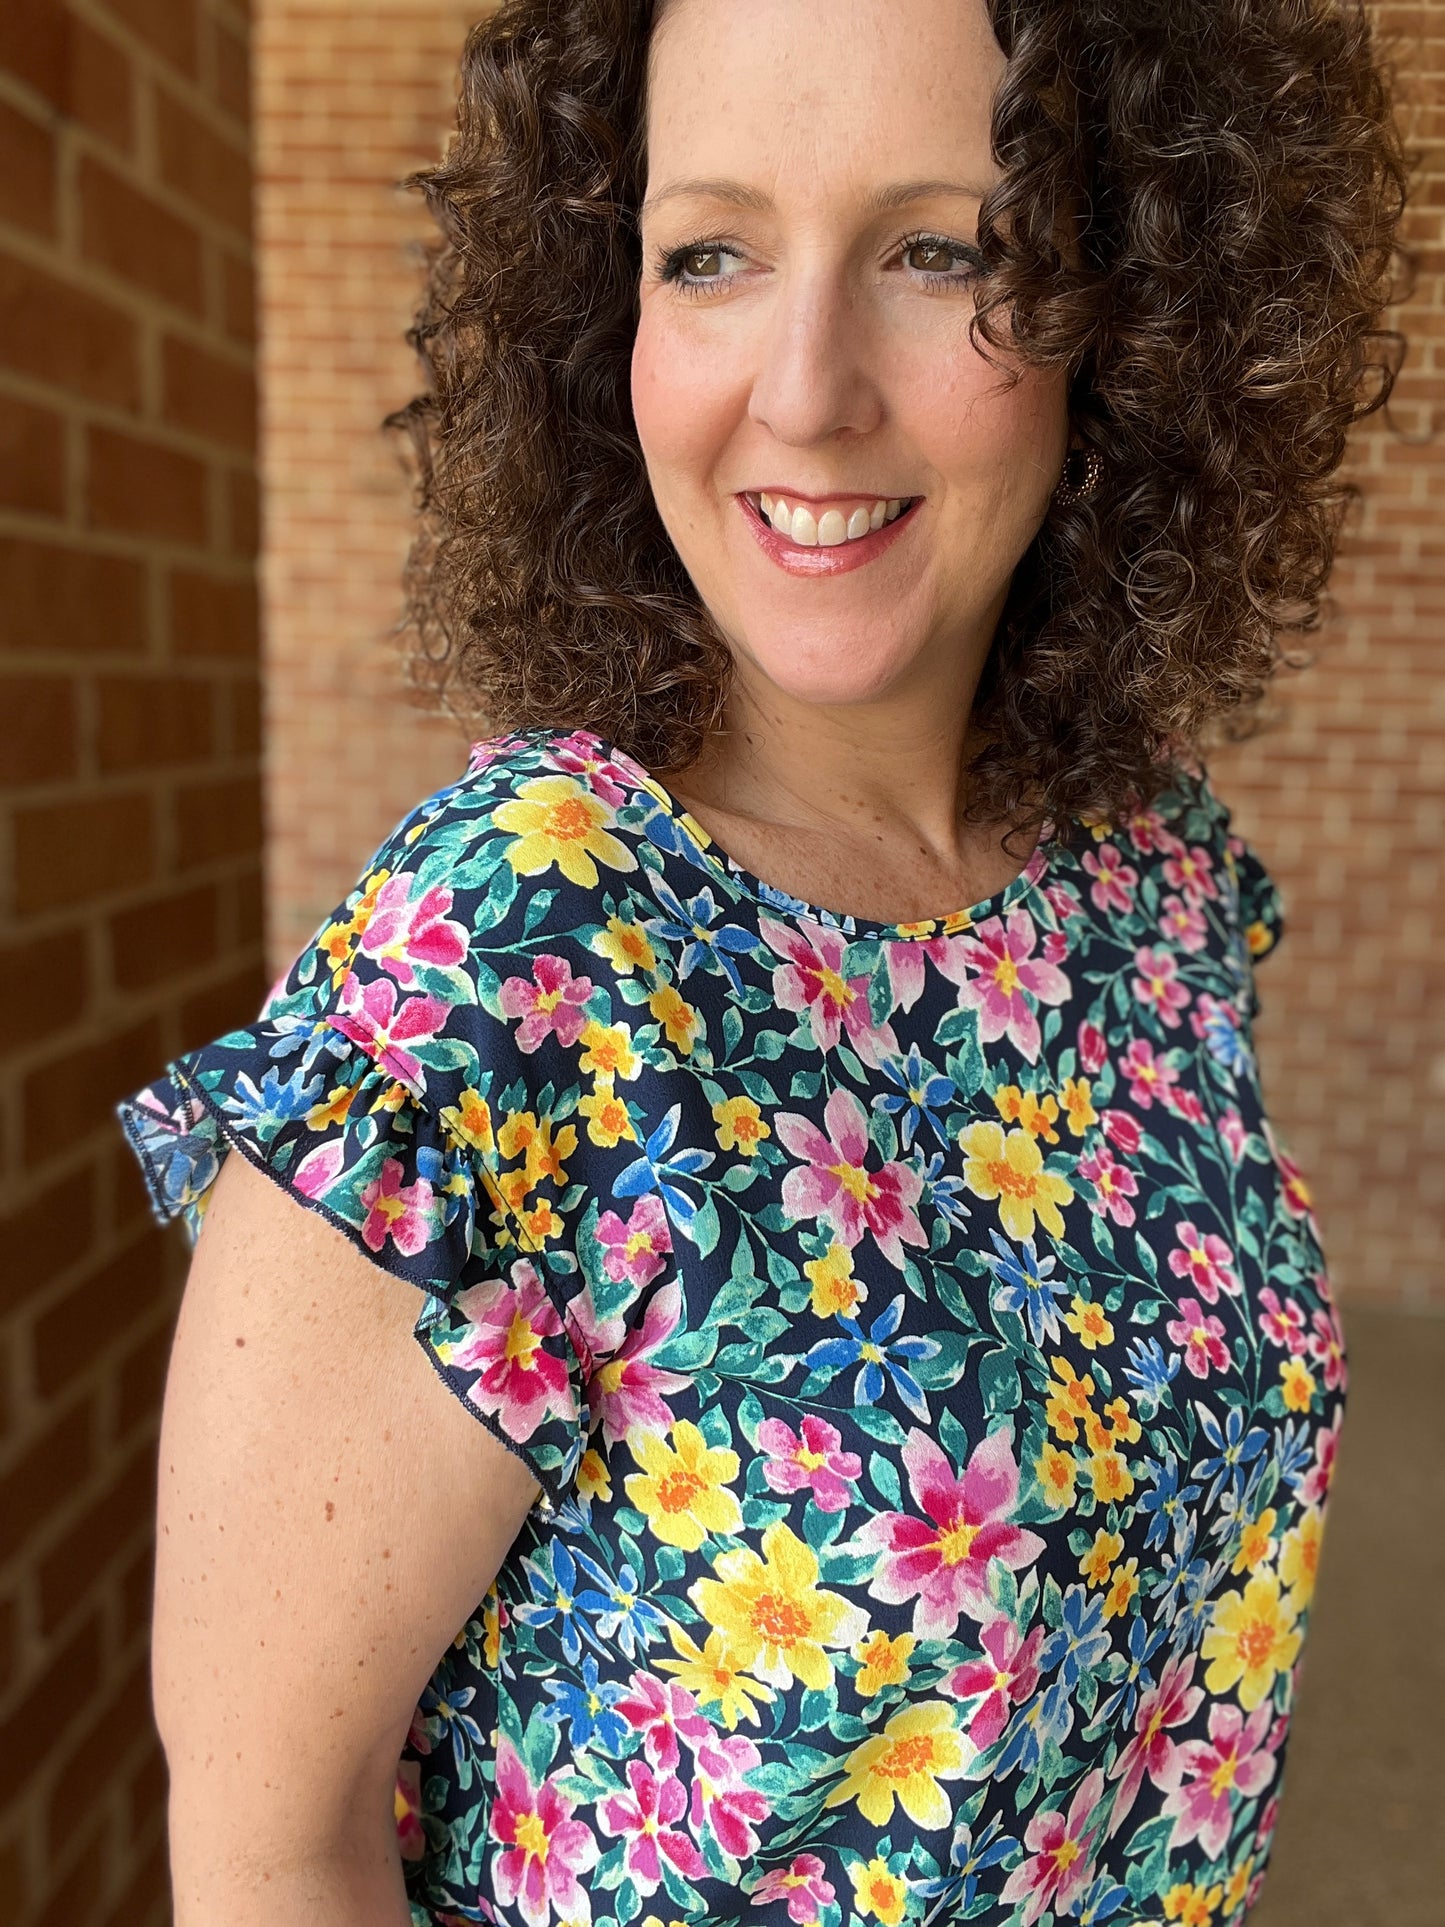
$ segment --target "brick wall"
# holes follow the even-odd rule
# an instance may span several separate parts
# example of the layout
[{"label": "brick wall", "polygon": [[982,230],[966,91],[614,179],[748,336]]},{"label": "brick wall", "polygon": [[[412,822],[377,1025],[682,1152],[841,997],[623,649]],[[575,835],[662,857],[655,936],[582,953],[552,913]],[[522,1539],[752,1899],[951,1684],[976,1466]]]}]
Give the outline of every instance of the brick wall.
[{"label": "brick wall", "polygon": [[247,15],[240,0],[0,0],[0,983],[0,1612],[0,1919],[31,1927],[139,1927],[164,1918],[163,1765],[150,1723],[147,1666],[155,1433],[182,1251],[153,1227],[110,1106],[174,1054],[251,1013],[262,990],[256,554]]},{"label": "brick wall", "polygon": [[380,419],[418,386],[415,360],[403,340],[420,288],[416,246],[430,226],[420,196],[393,187],[407,171],[437,157],[452,121],[458,59],[468,26],[487,11],[486,0],[265,0],[256,19],[256,164],[267,536],[263,562],[271,955],[276,970],[286,965],[386,831],[426,792],[461,772],[465,741],[456,726],[407,706],[391,631],[401,609],[400,578],[410,527],[410,491],[396,438],[380,430]]},{"label": "brick wall", "polygon": [[1440,644],[1445,610],[1445,208],[1445,0],[1374,9],[1398,48],[1405,131],[1421,161],[1406,229],[1417,272],[1415,295],[1394,318],[1410,338],[1409,352],[1388,420],[1375,415],[1358,432],[1353,466],[1366,494],[1333,583],[1337,608],[1313,668],[1276,686],[1287,711],[1281,727],[1210,760],[1218,787],[1283,887],[1292,928],[1260,974],[1265,1014],[1259,1030],[1267,1100],[1312,1186],[1335,1284],[1352,1299],[1445,1313],[1445,899],[1441,892],[1445,823],[1445,685]]},{"label": "brick wall", "polygon": [[[1357,460],[1368,499],[1335,582],[1339,610],[1314,669],[1281,685],[1289,721],[1247,749],[1215,753],[1217,783],[1284,887],[1293,923],[1288,941],[1264,967],[1261,1042],[1271,1109],[1314,1185],[1335,1277],[1343,1292],[1374,1301],[1445,1309],[1445,1015],[1445,908],[1438,889],[1445,810],[1445,686],[1432,660],[1445,607],[1445,441],[1421,441],[1445,393],[1440,356],[1445,339],[1445,0],[1376,8],[1385,30],[1401,37],[1410,133],[1427,154],[1409,226],[1420,268],[1418,292],[1402,316],[1412,347],[1392,417],[1404,440],[1375,418],[1360,431]],[[283,966],[395,817],[458,766],[455,736],[405,710],[396,666],[382,639],[396,612],[408,506],[401,473],[375,422],[413,390],[413,363],[401,340],[418,282],[406,245],[427,229],[418,198],[390,195],[386,183],[434,151],[448,120],[457,53],[474,8],[449,0],[267,0],[259,40],[258,118],[269,530],[266,559],[273,966]]]}]

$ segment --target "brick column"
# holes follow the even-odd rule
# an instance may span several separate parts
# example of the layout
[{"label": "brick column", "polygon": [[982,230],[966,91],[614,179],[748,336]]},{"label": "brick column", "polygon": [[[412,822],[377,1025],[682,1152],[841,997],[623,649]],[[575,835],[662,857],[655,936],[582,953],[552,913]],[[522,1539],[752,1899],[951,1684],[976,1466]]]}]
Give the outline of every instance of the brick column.
[{"label": "brick column", "polygon": [[1278,683],[1283,723],[1249,745],[1211,758],[1216,784],[1284,888],[1292,929],[1259,977],[1265,1006],[1260,1035],[1267,1101],[1312,1184],[1335,1282],[1349,1297],[1374,1304],[1445,1311],[1445,898],[1441,891],[1445,825],[1445,692],[1439,643],[1445,612],[1445,242],[1445,0],[1373,8],[1384,31],[1396,38],[1407,138],[1423,157],[1405,233],[1418,267],[1415,293],[1395,317],[1411,344],[1388,419],[1377,414],[1359,429],[1353,465],[1366,495],[1333,581],[1336,608],[1314,668]]},{"label": "brick column", "polygon": [[183,1247],[153,1227],[110,1107],[175,1053],[252,1014],[262,993],[259,729],[247,10],[238,0],[0,0],[0,946],[0,1641],[0,1917],[30,1927],[139,1927],[165,1918],[164,1768],[150,1720],[147,1656],[156,1428]]}]

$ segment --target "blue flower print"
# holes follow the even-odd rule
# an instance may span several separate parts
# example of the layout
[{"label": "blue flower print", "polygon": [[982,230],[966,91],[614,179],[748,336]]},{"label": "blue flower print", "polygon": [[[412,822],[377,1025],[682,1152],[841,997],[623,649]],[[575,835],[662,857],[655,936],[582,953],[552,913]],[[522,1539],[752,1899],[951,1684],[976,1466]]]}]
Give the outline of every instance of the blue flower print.
[{"label": "blue flower print", "polygon": [[998,1254],[980,1254],[1002,1282],[992,1298],[996,1308],[1025,1316],[1034,1344],[1058,1343],[1061,1331],[1057,1300],[1068,1294],[1068,1281],[1051,1279],[1057,1260],[1052,1256],[1040,1260],[1033,1239],[1023,1242],[1021,1258],[996,1231],[989,1232]]},{"label": "blue flower print", "polygon": [[861,1405],[876,1405],[890,1383],[908,1410],[925,1423],[929,1422],[929,1409],[921,1387],[904,1361],[919,1361],[934,1357],[940,1348],[935,1340],[912,1336],[895,1337],[902,1322],[905,1299],[899,1293],[874,1321],[866,1337],[857,1321],[845,1316],[837,1320],[848,1336],[822,1340],[811,1348],[804,1361],[810,1371],[830,1375],[856,1364],[862,1365],[854,1382],[853,1397]]}]

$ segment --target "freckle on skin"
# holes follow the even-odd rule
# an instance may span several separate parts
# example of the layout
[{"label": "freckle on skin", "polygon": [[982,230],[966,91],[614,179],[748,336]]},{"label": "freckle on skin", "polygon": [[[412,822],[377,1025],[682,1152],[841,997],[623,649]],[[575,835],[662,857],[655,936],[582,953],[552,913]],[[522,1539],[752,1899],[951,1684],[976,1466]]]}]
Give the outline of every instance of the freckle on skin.
[{"label": "freckle on skin", "polygon": [[235,1340],[236,1347],[243,1348],[246,1342],[243,1336],[237,1336]]},{"label": "freckle on skin", "polygon": [[328,1522],[333,1520],[335,1512],[334,1502],[328,1501],[325,1504],[325,1517]]}]

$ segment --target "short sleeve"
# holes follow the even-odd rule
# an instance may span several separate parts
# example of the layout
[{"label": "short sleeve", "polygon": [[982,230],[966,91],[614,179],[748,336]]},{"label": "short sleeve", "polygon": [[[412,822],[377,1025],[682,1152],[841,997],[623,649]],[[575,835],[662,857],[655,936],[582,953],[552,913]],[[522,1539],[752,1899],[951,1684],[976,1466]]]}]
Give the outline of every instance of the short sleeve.
[{"label": "short sleeve", "polygon": [[1241,967],[1245,974],[1247,1006],[1251,1019],[1258,1015],[1260,1004],[1253,974],[1258,963],[1274,952],[1286,932],[1286,912],[1282,893],[1255,847],[1234,830],[1231,810],[1213,791],[1206,773],[1201,780],[1201,799],[1213,819],[1220,862],[1227,883],[1232,925],[1237,935]]},{"label": "short sleeve", "polygon": [[463,812],[446,835],[403,826],[268,998],[258,1020],[182,1057],[119,1107],[123,1129],[141,1163],[154,1211],[163,1222],[181,1217],[195,1239],[220,1164],[235,1151],[339,1230],[374,1263],[422,1294],[414,1332],[444,1382],[481,1422],[526,1462],[542,1489],[541,1510],[555,1510],[573,1486],[586,1443],[601,1308],[591,1307],[584,1268],[557,1233],[563,1220],[539,1175],[551,1137],[549,1098],[498,1003],[496,977],[480,959],[476,927],[491,924],[488,942],[506,944],[504,897],[517,888],[515,874],[497,888],[494,869],[474,845],[488,824]]}]

